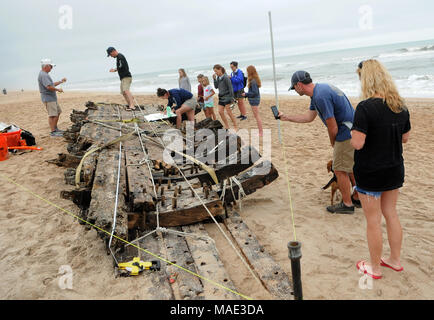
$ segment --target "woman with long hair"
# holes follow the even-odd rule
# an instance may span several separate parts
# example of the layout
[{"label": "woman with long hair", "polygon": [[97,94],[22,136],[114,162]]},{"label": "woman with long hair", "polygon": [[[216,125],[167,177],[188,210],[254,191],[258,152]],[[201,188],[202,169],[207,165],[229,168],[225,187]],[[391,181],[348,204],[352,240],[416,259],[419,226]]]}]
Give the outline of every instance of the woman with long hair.
[{"label": "woman with long hair", "polygon": [[256,68],[252,65],[247,67],[248,81],[248,92],[241,95],[247,97],[251,106],[254,116],[256,120],[259,131],[259,136],[263,136],[262,122],[259,114],[260,94],[259,88],[261,87],[261,81],[257,72]]},{"label": "woman with long hair", "polygon": [[179,79],[178,80],[179,84],[179,88],[182,89],[186,90],[190,92],[191,92],[191,84],[189,79],[184,69],[180,68],[178,71],[179,75]]},{"label": "woman with long hair", "polygon": [[[354,161],[354,174],[356,182],[356,187],[367,222],[367,237],[370,256],[370,262],[362,261],[357,262],[357,269],[374,279],[382,278],[381,266],[387,267],[398,272],[403,270],[400,260],[400,256],[402,240],[402,230],[396,208],[399,191],[404,181],[404,164],[402,144],[408,141],[411,127],[407,108],[394,83],[391,76],[383,65],[378,60],[370,59],[360,63],[357,69],[361,84],[362,100],[357,106],[354,117],[351,144],[355,148]],[[382,258],[382,229],[381,225],[382,215],[385,218],[390,249],[390,255]]]},{"label": "woman with long hair", "polygon": [[219,90],[218,96],[219,100],[218,105],[219,113],[224,123],[225,128],[229,130],[229,125],[227,119],[225,115],[225,110],[228,115],[232,121],[236,132],[237,130],[236,120],[230,108],[231,103],[233,103],[234,99],[234,94],[232,85],[231,81],[226,73],[225,69],[221,65],[217,64],[213,68],[214,72],[213,76],[214,82],[214,87]]}]

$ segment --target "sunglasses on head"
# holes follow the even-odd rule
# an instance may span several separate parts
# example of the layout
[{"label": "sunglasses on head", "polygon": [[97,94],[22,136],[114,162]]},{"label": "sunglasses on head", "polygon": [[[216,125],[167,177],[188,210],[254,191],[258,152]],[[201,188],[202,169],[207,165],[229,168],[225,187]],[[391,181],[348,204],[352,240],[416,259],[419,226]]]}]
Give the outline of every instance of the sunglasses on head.
[{"label": "sunglasses on head", "polygon": [[358,68],[361,69],[362,69],[363,63],[365,61],[361,61],[358,65]]}]

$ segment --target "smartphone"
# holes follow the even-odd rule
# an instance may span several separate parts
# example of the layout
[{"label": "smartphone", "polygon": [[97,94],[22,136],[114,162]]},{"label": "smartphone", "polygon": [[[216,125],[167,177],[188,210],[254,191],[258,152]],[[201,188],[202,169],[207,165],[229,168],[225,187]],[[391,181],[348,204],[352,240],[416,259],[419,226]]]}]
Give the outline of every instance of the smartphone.
[{"label": "smartphone", "polygon": [[277,114],[279,113],[277,107],[275,106],[271,106],[271,109],[275,118],[276,119],[280,119],[280,116]]}]

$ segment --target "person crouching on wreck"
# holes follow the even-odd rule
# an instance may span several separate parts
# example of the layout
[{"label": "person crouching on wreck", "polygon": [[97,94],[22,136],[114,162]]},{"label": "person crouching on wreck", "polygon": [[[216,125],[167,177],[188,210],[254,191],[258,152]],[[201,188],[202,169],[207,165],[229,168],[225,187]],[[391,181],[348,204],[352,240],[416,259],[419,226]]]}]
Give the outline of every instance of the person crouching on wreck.
[{"label": "person crouching on wreck", "polygon": [[[157,91],[157,96],[160,98],[169,100],[167,106],[168,106],[174,109],[177,117],[176,122],[176,128],[180,130],[182,119],[182,114],[186,113],[188,121],[194,122],[195,110],[197,103],[194,98],[192,93],[184,89],[173,89],[169,90],[158,88]],[[177,105],[173,108],[173,104]]]}]

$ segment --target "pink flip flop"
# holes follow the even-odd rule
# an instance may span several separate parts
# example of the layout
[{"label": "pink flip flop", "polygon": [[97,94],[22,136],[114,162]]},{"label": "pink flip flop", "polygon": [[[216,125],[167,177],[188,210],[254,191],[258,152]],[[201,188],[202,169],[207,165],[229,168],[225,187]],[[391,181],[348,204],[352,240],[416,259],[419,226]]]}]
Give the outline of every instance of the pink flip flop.
[{"label": "pink flip flop", "polygon": [[383,277],[381,276],[377,276],[367,272],[365,264],[365,261],[361,260],[357,262],[356,267],[358,270],[369,276],[374,279],[380,279]]},{"label": "pink flip flop", "polygon": [[401,268],[397,269],[390,265],[384,262],[382,258],[381,261],[380,265],[384,267],[387,267],[397,272],[399,272],[403,271],[404,268],[401,265]]}]

